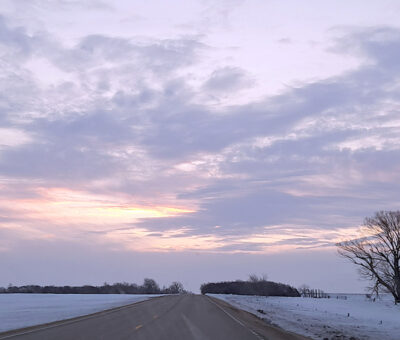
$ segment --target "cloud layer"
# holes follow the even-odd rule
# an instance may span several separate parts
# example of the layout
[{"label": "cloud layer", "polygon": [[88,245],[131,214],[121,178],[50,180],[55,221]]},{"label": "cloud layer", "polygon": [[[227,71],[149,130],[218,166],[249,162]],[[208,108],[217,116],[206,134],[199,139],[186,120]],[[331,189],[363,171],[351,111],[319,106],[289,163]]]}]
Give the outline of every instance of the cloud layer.
[{"label": "cloud layer", "polygon": [[[298,79],[274,95],[264,94],[256,100],[248,91],[257,91],[260,81],[255,74],[222,58],[214,67],[208,62],[216,50],[202,34],[178,34],[168,38],[153,36],[119,36],[90,33],[67,43],[49,29],[33,30],[34,24],[3,15],[0,19],[0,98],[0,207],[1,231],[0,252],[12,251],[25,242],[79,242],[132,251],[187,251],[225,253],[277,253],[295,249],[326,249],[342,238],[352,236],[363,218],[380,209],[397,209],[399,205],[400,144],[399,85],[400,29],[387,26],[340,28],[329,42],[329,54],[358,59],[358,66],[322,79]],[[224,16],[228,28],[231,12],[220,9],[215,12],[206,3],[205,14],[215,17]],[[88,2],[87,6],[98,11],[106,10],[100,3]],[[284,36],[285,46],[293,43],[292,39]],[[79,3],[64,2],[76,10]],[[199,22],[196,29],[204,28],[204,22]]]}]

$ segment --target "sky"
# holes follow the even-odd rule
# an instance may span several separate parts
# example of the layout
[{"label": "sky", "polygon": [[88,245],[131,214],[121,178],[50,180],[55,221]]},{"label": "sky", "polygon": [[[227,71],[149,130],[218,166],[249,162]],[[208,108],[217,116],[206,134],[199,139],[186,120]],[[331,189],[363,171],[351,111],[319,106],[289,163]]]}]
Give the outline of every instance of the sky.
[{"label": "sky", "polygon": [[195,292],[202,282],[243,279],[254,273],[298,287],[303,283],[330,292],[363,292],[368,283],[358,279],[357,269],[338,256],[335,243],[357,236],[364,218],[379,210],[399,210],[400,174],[400,3],[395,0],[302,1],[210,0],[133,1],[61,0],[2,0],[0,4],[0,263],[0,285],[47,284],[98,284],[124,281],[141,283],[144,277],[152,277],[162,285],[178,280]]}]

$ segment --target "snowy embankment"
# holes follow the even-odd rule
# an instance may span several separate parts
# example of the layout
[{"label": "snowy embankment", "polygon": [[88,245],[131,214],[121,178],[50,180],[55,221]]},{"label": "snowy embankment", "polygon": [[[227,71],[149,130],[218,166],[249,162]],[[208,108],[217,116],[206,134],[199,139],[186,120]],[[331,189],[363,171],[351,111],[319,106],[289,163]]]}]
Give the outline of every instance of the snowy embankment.
[{"label": "snowy embankment", "polygon": [[330,299],[297,298],[293,297],[271,297],[210,294],[209,295],[223,300],[237,307],[250,312],[281,328],[316,339],[337,339],[351,339],[349,338],[375,340],[379,339],[396,340],[400,339],[400,305],[396,306],[390,296],[384,296],[374,302],[361,294],[332,294]]},{"label": "snowy embankment", "polygon": [[41,324],[80,316],[145,300],[158,295],[135,295],[113,294],[14,294],[0,294],[0,332]]}]

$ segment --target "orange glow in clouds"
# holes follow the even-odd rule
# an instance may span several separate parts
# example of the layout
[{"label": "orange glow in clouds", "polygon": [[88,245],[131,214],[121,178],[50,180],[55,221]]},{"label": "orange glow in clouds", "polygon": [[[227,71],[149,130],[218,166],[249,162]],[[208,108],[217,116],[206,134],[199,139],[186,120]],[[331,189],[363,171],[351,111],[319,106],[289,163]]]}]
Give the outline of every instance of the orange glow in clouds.
[{"label": "orange glow in clouds", "polygon": [[175,216],[181,214],[194,212],[194,210],[186,208],[165,206],[146,206],[133,204],[122,198],[94,195],[62,188],[51,189],[39,189],[40,196],[36,199],[23,199],[11,201],[1,201],[2,206],[6,206],[11,209],[18,207],[18,211],[26,217],[44,220],[48,220],[54,224],[75,223],[128,223],[141,218],[155,218]]},{"label": "orange glow in clouds", "polygon": [[[189,226],[177,226],[168,230],[147,229],[136,223],[140,219],[170,217],[196,212],[194,208],[178,207],[173,204],[133,204],[130,197],[98,195],[61,188],[38,188],[36,198],[10,200],[0,197],[0,207],[8,212],[9,217],[17,217],[15,223],[4,223],[0,228],[7,228],[18,232],[26,238],[49,238],[54,239],[61,238],[66,239],[87,238],[87,242],[96,243],[118,249],[122,248],[134,251],[183,251],[187,250],[230,253],[276,253],[300,249],[333,249],[336,242],[357,236],[358,227],[329,230],[310,228],[303,225],[286,225],[266,226],[262,229],[244,234],[228,233],[204,233]],[[215,226],[219,230],[223,230],[224,226]]]}]

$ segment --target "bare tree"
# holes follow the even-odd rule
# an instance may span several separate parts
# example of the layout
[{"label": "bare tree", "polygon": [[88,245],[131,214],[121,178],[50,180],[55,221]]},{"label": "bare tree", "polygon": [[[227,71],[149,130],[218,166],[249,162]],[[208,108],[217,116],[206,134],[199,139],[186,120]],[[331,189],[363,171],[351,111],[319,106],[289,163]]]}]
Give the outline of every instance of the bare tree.
[{"label": "bare tree", "polygon": [[300,295],[304,297],[305,296],[309,293],[310,289],[309,285],[303,284],[298,288],[298,290],[300,294]]},{"label": "bare tree", "polygon": [[167,291],[171,294],[181,294],[185,292],[184,288],[182,283],[178,282],[173,282],[167,289]]},{"label": "bare tree", "polygon": [[259,275],[252,273],[254,274],[250,274],[249,277],[248,281],[251,282],[265,282],[269,279],[268,278],[267,274],[263,274],[262,276],[257,276]]},{"label": "bare tree", "polygon": [[371,288],[374,293],[379,294],[380,291],[391,293],[393,295],[396,305],[400,300],[400,270],[399,266],[400,258],[400,211],[380,211],[370,218],[366,218],[363,225],[364,233],[361,234],[359,238],[342,242],[337,244],[339,254],[359,266],[360,274],[373,282]]},{"label": "bare tree", "polygon": [[159,286],[154,279],[146,278],[145,277],[142,287],[144,288],[145,294],[156,294],[160,292],[160,290]]}]

